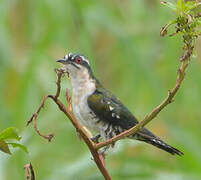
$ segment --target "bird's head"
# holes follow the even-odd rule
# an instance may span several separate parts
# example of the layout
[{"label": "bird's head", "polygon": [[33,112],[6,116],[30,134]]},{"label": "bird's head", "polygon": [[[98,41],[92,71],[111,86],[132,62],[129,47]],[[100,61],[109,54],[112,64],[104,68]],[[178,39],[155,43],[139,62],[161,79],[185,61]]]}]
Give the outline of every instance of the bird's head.
[{"label": "bird's head", "polygon": [[60,59],[56,62],[62,63],[64,66],[65,70],[69,73],[70,77],[72,77],[76,78],[76,76],[78,76],[84,73],[92,74],[91,73],[90,65],[88,60],[85,56],[78,54],[68,53],[70,54],[65,55],[63,59]]}]

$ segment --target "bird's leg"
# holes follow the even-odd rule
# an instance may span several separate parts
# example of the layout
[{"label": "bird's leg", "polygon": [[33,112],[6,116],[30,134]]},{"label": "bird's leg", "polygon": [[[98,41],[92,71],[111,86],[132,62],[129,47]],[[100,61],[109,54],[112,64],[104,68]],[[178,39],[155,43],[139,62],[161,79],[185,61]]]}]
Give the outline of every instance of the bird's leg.
[{"label": "bird's leg", "polygon": [[102,135],[98,134],[97,135],[92,137],[91,140],[95,143],[99,143],[99,139],[101,136]]},{"label": "bird's leg", "polygon": [[103,147],[100,151],[99,149],[99,154],[101,154],[105,156],[105,152],[110,148],[110,145]]},{"label": "bird's leg", "polygon": [[99,149],[99,154],[103,154],[105,157],[105,153],[109,148],[113,148],[115,144],[116,143],[112,143],[112,144],[105,146],[100,150]]}]

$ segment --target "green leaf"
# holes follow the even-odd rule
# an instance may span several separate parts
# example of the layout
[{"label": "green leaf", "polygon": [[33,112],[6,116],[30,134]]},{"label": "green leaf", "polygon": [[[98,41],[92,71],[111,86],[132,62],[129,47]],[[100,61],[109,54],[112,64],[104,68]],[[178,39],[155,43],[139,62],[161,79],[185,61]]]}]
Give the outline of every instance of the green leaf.
[{"label": "green leaf", "polygon": [[21,144],[15,143],[7,143],[7,144],[12,146],[14,148],[18,147],[19,148],[26,152],[27,154],[28,152],[28,151],[27,147]]},{"label": "green leaf", "polygon": [[8,153],[6,154],[11,154],[10,150],[7,143],[4,141],[0,141],[0,150],[3,152]]},{"label": "green leaf", "polygon": [[184,9],[185,5],[185,1],[183,0],[178,0],[177,3],[178,8],[182,10]]},{"label": "green leaf", "polygon": [[186,1],[186,6],[185,11],[187,12],[192,10],[201,5],[201,3],[200,2],[188,1],[187,3]]},{"label": "green leaf", "polygon": [[19,141],[21,138],[22,137],[19,137],[17,133],[17,129],[14,127],[10,127],[4,130],[0,133],[0,142],[2,140],[11,139],[15,139]]},{"label": "green leaf", "polygon": [[164,5],[169,8],[173,10],[173,11],[177,11],[177,7],[176,4],[170,3],[172,2],[161,1],[161,4]]}]

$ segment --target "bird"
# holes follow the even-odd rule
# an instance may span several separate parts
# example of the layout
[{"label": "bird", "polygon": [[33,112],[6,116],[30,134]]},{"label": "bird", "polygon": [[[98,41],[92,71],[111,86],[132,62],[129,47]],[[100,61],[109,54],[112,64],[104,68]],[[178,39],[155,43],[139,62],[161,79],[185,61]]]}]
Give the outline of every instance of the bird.
[{"label": "bird", "polygon": [[[95,142],[99,142],[99,138],[101,138],[105,141],[133,127],[139,123],[135,116],[128,109],[115,95],[108,90],[103,87],[99,80],[95,77],[87,57],[81,54],[77,53],[69,53],[62,58],[56,61],[63,64],[63,70],[68,73],[71,82],[72,88],[72,104],[73,112],[77,120],[84,126],[88,129],[99,133],[91,138]],[[165,151],[173,155],[183,155],[183,153],[177,149],[169,145],[151,132],[147,128],[143,128],[133,135],[131,135],[127,138],[145,142]],[[107,147],[103,150],[106,151]]]}]

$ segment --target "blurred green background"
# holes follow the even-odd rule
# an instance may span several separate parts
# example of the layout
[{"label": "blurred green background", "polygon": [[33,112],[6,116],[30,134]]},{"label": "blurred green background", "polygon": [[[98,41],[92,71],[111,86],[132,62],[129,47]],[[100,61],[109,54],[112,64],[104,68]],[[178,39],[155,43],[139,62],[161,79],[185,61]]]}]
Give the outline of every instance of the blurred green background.
[{"label": "blurred green background", "polygon": [[[67,180],[103,180],[102,176],[95,165],[85,144],[77,138],[75,130],[67,118],[60,112],[55,104],[48,101],[39,118],[39,128],[44,133],[54,132],[56,136],[50,144],[36,134],[32,125],[25,127],[26,122],[38,107],[45,94],[54,94],[56,89],[56,76],[53,68],[59,67],[55,60],[70,52],[79,52],[85,54],[89,59],[96,75],[105,87],[109,89],[122,100],[135,115],[140,120],[156,106],[160,103],[167,94],[167,90],[174,85],[179,64],[178,58],[182,53],[181,38],[160,38],[159,33],[160,28],[174,18],[174,14],[168,9],[159,4],[159,0],[104,0],[100,1],[86,0],[66,0],[57,1],[45,0],[41,1],[27,0],[0,0],[0,131],[11,126],[17,127],[22,137],[22,143],[28,147],[29,155],[18,149],[14,150],[12,156],[0,152],[0,180],[20,180],[25,179],[23,166],[31,161],[35,169],[37,180]],[[159,180],[163,179],[182,180],[196,180],[201,179],[201,113],[200,109],[201,101],[201,41],[197,41],[197,56],[192,61],[186,78],[176,98],[175,102],[164,109],[156,119],[147,126],[156,134],[185,153],[183,157],[172,156],[150,145],[129,140],[118,142],[116,148],[107,157],[107,166],[114,180]],[[70,88],[69,80],[64,79],[62,83],[62,98],[65,103],[64,94],[66,87]]]}]

